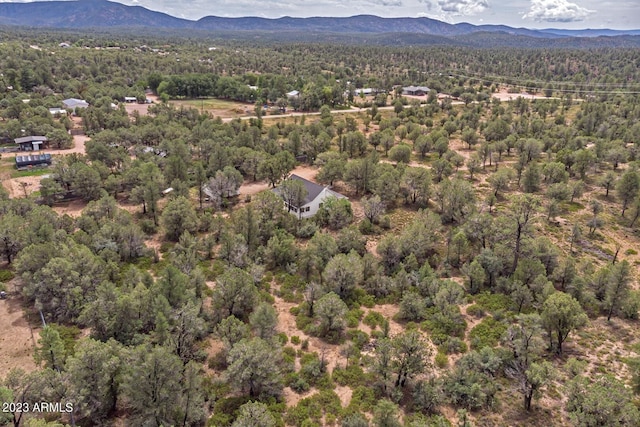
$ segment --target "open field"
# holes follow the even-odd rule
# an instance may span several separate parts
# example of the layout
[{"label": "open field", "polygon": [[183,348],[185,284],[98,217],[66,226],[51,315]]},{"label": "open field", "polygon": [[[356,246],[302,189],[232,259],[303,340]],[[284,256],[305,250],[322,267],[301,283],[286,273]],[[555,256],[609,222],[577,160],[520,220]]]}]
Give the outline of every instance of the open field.
[{"label": "open field", "polygon": [[203,112],[207,112],[216,117],[220,117],[224,119],[235,118],[254,115],[254,104],[231,101],[220,99],[211,98],[207,99],[177,100],[170,101],[171,104],[178,108],[182,107],[189,108],[194,108]]}]

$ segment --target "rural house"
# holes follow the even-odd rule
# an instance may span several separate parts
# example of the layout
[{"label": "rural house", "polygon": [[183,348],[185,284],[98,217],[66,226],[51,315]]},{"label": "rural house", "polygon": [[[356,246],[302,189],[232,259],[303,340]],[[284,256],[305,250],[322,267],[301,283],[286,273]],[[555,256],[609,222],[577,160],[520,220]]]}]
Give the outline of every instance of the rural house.
[{"label": "rural house", "polygon": [[431,91],[428,87],[424,86],[410,86],[406,87],[403,87],[402,95],[418,96],[422,96],[427,94]]},{"label": "rural house", "polygon": [[79,108],[86,108],[90,105],[84,100],[73,98],[62,100],[63,108],[67,109],[71,109],[75,113],[76,109]]},{"label": "rural house", "polygon": [[18,143],[20,151],[38,151],[48,146],[48,138],[45,136],[27,136],[25,137],[17,138],[14,140],[17,145]]},{"label": "rural house", "polygon": [[308,218],[314,216],[323,204],[325,200],[331,197],[342,199],[347,199],[347,197],[332,190],[328,187],[322,186],[292,173],[287,180],[297,180],[303,183],[306,190],[306,195],[301,205],[301,206],[290,205],[287,203],[286,196],[282,194],[281,187],[277,187],[273,191],[285,200],[285,209],[286,209],[302,218]]}]

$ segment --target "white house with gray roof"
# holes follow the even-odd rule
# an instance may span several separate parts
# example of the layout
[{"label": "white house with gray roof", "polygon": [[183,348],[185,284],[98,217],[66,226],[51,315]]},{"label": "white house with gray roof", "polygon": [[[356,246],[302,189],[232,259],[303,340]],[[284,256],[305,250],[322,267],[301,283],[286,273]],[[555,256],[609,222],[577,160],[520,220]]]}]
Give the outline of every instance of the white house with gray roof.
[{"label": "white house with gray roof", "polygon": [[[285,200],[285,209],[286,209],[293,214],[302,218],[308,218],[315,215],[323,204],[328,198],[347,199],[347,197],[330,189],[331,188],[320,185],[292,173],[287,179],[290,180],[298,180],[302,182],[307,190],[307,194],[303,202],[302,206],[288,206]],[[279,187],[273,190],[276,194],[280,195]]]}]

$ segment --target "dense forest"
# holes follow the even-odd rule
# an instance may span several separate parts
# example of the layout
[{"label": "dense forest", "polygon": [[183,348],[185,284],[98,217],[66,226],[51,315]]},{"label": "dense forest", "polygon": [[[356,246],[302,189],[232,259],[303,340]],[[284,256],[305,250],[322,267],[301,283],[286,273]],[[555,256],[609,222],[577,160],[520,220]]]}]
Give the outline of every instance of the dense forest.
[{"label": "dense forest", "polygon": [[[85,426],[343,426],[640,426],[639,254],[640,228],[640,51],[636,49],[472,49],[456,47],[386,47],[191,38],[140,37],[18,30],[4,31],[0,51],[0,143],[4,151],[0,160],[0,292],[0,321],[4,328],[0,353],[0,425],[36,427]],[[47,169],[14,170],[14,138],[45,135],[55,162]],[[302,205],[309,192],[291,173],[332,188],[348,198],[329,197],[309,219],[291,210]],[[204,107],[209,98],[245,106],[237,117],[222,118]],[[50,114],[66,97],[86,100],[90,107]],[[27,324],[29,353],[19,359],[17,325]],[[429,86],[428,97],[403,97],[403,85]],[[124,98],[155,102],[139,110],[128,110]],[[22,323],[6,321],[16,310]],[[375,88],[373,95],[360,94],[362,88]]]}]

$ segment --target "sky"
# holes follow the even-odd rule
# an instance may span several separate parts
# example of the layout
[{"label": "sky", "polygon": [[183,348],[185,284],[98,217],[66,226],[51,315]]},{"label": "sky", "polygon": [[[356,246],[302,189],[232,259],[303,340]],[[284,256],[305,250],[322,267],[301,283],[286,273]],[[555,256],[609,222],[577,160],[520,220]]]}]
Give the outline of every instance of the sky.
[{"label": "sky", "polygon": [[195,20],[210,15],[229,17],[254,16],[269,18],[276,18],[284,16],[300,17],[321,16],[331,16],[340,17],[367,14],[377,15],[383,17],[428,17],[451,23],[467,22],[478,25],[485,24],[502,24],[514,27],[542,28],[582,29],[587,28],[640,29],[640,0],[459,0],[113,0],[128,5],[137,5],[178,17]]}]

